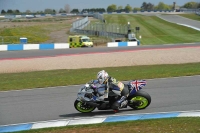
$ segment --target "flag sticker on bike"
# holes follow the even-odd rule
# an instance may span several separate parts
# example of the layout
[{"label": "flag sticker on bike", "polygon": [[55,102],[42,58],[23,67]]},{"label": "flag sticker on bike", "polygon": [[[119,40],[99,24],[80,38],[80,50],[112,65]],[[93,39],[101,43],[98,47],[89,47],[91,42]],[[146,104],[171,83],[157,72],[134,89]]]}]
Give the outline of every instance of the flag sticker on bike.
[{"label": "flag sticker on bike", "polygon": [[133,90],[134,89],[137,91],[141,89],[142,89],[142,86],[143,88],[146,84],[146,81],[144,80],[134,80],[130,82],[130,84]]}]

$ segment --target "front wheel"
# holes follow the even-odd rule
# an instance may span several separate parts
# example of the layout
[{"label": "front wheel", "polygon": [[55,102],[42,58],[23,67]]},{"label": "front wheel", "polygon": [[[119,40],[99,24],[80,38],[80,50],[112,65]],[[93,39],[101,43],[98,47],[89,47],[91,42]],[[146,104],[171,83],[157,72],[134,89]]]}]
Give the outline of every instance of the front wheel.
[{"label": "front wheel", "polygon": [[151,101],[151,96],[146,92],[141,90],[139,91],[135,94],[131,96],[128,97],[129,102],[128,105],[132,108],[137,110],[144,109],[150,105]]},{"label": "front wheel", "polygon": [[82,113],[88,113],[93,111],[96,107],[93,107],[87,104],[77,100],[74,102],[74,106],[76,110]]}]

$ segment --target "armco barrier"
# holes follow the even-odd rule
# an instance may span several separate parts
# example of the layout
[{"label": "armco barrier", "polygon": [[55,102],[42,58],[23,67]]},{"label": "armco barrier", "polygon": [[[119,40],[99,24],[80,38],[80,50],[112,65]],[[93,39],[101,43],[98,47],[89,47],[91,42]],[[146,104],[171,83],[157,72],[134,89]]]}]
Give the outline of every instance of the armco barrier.
[{"label": "armco barrier", "polygon": [[4,45],[0,45],[0,51],[14,51],[29,50],[41,50],[56,49],[65,49],[69,48],[69,43],[51,43],[53,44],[49,43],[51,44],[12,44]]},{"label": "armco barrier", "polygon": [[137,41],[133,42],[111,42],[107,43],[107,47],[120,47],[133,46],[138,46],[139,44],[139,42]]},{"label": "armco barrier", "polygon": [[13,132],[27,130],[37,129],[55,127],[61,127],[71,125],[95,124],[99,123],[114,122],[124,121],[137,120],[153,119],[166,118],[185,117],[200,117],[200,112],[198,109],[197,111],[193,111],[171,112],[161,112],[157,113],[139,114],[134,114],[120,115],[102,116],[98,117],[80,118],[71,119],[65,120],[67,119],[60,120],[48,121],[40,122],[26,123],[22,124],[8,125],[0,126],[0,133],[9,132]]}]

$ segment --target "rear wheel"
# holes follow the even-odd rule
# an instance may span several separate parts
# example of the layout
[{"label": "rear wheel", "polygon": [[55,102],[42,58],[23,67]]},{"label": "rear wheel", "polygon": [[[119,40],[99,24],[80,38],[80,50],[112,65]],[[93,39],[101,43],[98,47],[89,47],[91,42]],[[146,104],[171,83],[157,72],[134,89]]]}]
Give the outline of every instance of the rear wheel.
[{"label": "rear wheel", "polygon": [[93,107],[80,101],[76,100],[74,103],[74,106],[76,110],[82,113],[88,113],[93,111],[96,107]]},{"label": "rear wheel", "polygon": [[128,98],[129,102],[129,103],[128,105],[132,108],[137,110],[144,109],[149,106],[151,102],[151,98],[149,94],[146,92],[141,90],[139,91],[135,94],[133,95]]}]

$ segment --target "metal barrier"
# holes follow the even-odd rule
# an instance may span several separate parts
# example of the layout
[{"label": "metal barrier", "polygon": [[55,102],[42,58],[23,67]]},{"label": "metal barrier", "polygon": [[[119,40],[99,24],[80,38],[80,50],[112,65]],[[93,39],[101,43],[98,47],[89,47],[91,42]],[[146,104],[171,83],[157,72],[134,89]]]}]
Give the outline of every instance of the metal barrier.
[{"label": "metal barrier", "polygon": [[102,14],[97,13],[93,15],[95,16],[94,17],[102,21],[100,22],[99,22],[91,24],[88,18],[88,17],[83,18],[76,21],[71,25],[73,25],[71,29],[70,28],[70,32],[81,34],[95,36],[100,36],[110,38],[125,38],[127,34],[128,28],[128,26],[127,25],[113,24],[106,24]]},{"label": "metal barrier", "polygon": [[99,36],[111,38],[125,38],[126,36],[126,34],[119,33],[109,32],[104,31],[100,31],[94,30],[96,31],[89,30],[85,30],[75,29],[74,32],[76,33],[88,35],[94,36],[98,36],[99,38]]},{"label": "metal barrier", "polygon": [[102,21],[103,22],[105,22],[103,15],[98,13],[95,13],[93,16],[93,17]]}]

